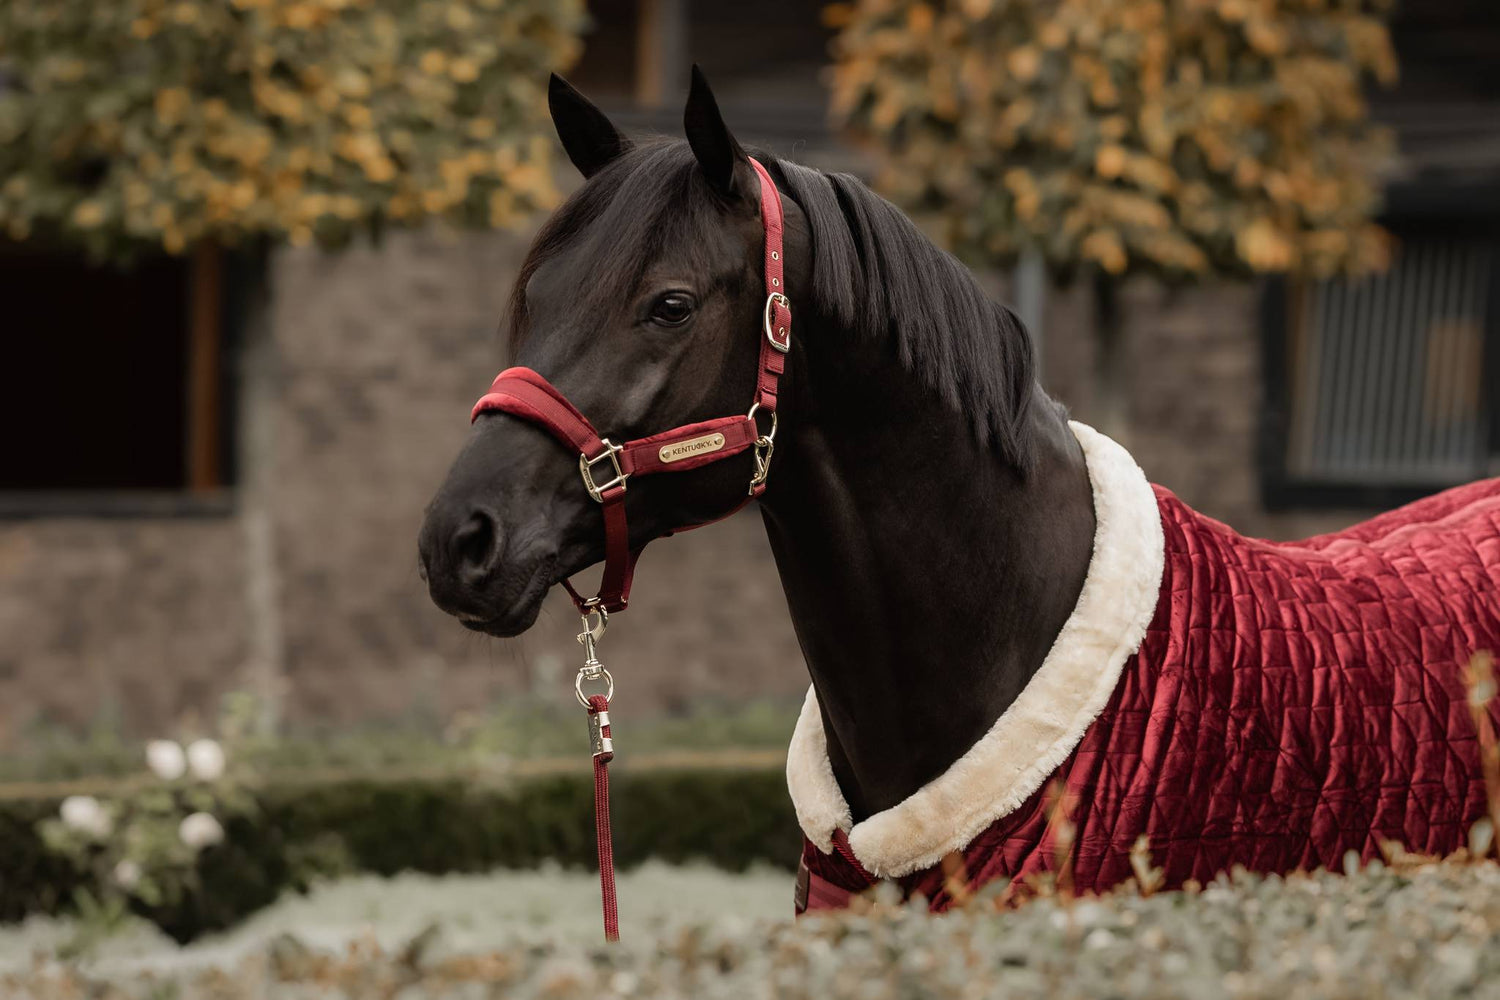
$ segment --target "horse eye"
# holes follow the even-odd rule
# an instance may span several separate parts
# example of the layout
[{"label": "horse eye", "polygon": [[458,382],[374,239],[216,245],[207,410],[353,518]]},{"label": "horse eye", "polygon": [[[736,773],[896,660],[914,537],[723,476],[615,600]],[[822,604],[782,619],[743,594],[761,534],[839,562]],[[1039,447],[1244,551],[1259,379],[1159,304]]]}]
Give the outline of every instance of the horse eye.
[{"label": "horse eye", "polygon": [[650,319],[658,325],[671,327],[682,325],[691,317],[695,304],[693,298],[685,293],[673,292],[662,295],[652,305]]}]

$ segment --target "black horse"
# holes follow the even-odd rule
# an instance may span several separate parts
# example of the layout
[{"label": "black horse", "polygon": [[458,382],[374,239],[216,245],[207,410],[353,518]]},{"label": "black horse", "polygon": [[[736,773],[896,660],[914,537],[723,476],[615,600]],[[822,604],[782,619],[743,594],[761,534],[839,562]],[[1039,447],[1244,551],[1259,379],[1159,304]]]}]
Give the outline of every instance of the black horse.
[{"label": "black horse", "polygon": [[[1347,849],[1369,858],[1385,838],[1439,853],[1454,849],[1486,803],[1473,726],[1468,727],[1461,665],[1475,649],[1500,647],[1500,482],[1473,484],[1336,535],[1287,546],[1243,538],[1151,487],[1123,449],[1069,419],[1036,382],[1032,342],[1015,315],[983,294],[964,267],[853,177],[816,171],[756,151],[785,201],[785,283],[795,321],[780,397],[774,466],[760,507],[814,686],[789,758],[793,797],[809,844],[803,858],[830,900],[873,875],[914,876],[960,850],[976,883],[1050,866],[1042,785],[1053,774],[1078,802],[1077,876],[1102,888],[1130,871],[1128,849],[1139,834],[1161,843],[1168,884],[1206,877],[1235,860],[1265,870],[1338,863]],[[588,181],[542,228],[517,281],[509,321],[515,361],[542,375],[615,442],[743,411],[758,370],[766,292],[758,177],[696,69],[685,117],[687,141],[632,142],[569,85],[554,77],[549,102],[565,150]],[[484,412],[428,511],[419,546],[433,600],[475,631],[510,637],[532,626],[548,588],[605,556],[599,509],[580,479],[577,458],[533,423]],[[756,459],[748,452],[683,473],[631,480],[626,498],[632,547],[742,504]],[[931,897],[946,881],[907,884]]]},{"label": "black horse", "polygon": [[[1076,602],[1091,552],[1095,521],[1083,456],[1063,413],[1035,381],[1032,343],[1014,313],[988,299],[965,268],[852,176],[824,174],[759,152],[786,200],[787,292],[795,307],[796,333],[783,384],[774,473],[760,505],[799,638],[823,707],[835,771],[856,812],[875,812],[899,801],[947,767],[982,735],[1024,687]],[[521,269],[509,322],[515,362],[542,372],[615,441],[745,409],[755,374],[762,308],[761,237],[754,175],[701,76],[695,74],[686,115],[688,141],[631,142],[574,89],[555,77],[550,102],[564,149],[589,181],[546,223]],[[431,505],[421,535],[421,558],[434,601],[476,631],[512,637],[532,626],[548,588],[604,557],[599,513],[580,481],[576,465],[546,433],[506,415],[484,415]],[[685,474],[644,480],[627,495],[633,544],[724,514],[742,501],[752,465],[747,455]]]}]

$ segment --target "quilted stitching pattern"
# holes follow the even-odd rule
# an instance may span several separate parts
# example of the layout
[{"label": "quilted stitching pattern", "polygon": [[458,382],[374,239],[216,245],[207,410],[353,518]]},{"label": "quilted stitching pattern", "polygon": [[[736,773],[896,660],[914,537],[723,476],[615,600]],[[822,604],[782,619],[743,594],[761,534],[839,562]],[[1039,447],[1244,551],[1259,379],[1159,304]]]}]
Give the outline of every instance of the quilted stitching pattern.
[{"label": "quilted stitching pattern", "polygon": [[[1288,544],[1246,538],[1189,508],[1166,489],[1155,487],[1165,535],[1166,565],[1155,618],[1108,705],[1055,775],[1071,792],[1075,825],[1074,884],[1081,891],[1102,891],[1130,876],[1129,849],[1144,832],[1171,888],[1191,879],[1205,881],[1234,864],[1269,872],[1337,865],[1349,849],[1370,860],[1384,838],[1425,853],[1448,853],[1464,843],[1468,827],[1486,809],[1476,735],[1467,709],[1463,670],[1475,650],[1500,651],[1500,480],[1488,480],[1439,494],[1341,532]],[[963,853],[972,885],[1053,870],[1058,855],[1045,824],[1045,788],[976,838]],[[813,875],[845,890],[865,885],[842,859],[805,842],[803,861]],[[907,892],[921,892],[936,911],[951,905],[940,870],[931,869],[901,880]],[[1500,726],[1500,704],[1489,709]]]}]

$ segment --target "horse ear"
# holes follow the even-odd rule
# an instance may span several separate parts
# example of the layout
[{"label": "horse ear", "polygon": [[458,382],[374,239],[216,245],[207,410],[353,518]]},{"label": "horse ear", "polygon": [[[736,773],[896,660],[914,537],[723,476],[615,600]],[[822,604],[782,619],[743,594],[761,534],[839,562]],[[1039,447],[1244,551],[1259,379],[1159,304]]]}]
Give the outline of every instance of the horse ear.
[{"label": "horse ear", "polygon": [[736,171],[740,164],[748,162],[748,158],[725,124],[712,91],[700,68],[695,63],[692,68],[691,86],[684,115],[684,126],[687,139],[709,182],[716,191],[727,197],[734,196]]},{"label": "horse ear", "polygon": [[599,109],[563,78],[553,72],[549,84],[548,101],[550,113],[562,144],[569,158],[586,179],[590,177],[616,158],[632,148],[632,144]]}]

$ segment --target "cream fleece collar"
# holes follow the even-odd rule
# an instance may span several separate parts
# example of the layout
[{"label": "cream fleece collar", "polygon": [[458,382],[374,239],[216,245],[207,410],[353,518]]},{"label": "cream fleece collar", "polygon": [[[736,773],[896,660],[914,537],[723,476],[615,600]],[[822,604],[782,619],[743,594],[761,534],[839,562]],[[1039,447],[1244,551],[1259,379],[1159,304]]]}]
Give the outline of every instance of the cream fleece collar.
[{"label": "cream fleece collar", "polygon": [[1124,448],[1087,426],[1073,421],[1070,426],[1084,450],[1095,504],[1096,532],[1088,573],[1077,604],[1038,671],[1018,697],[978,742],[949,769],[901,802],[856,824],[831,770],[816,692],[809,690],[788,750],[788,785],[802,831],[826,854],[835,829],[847,830],[851,849],[866,869],[877,876],[899,877],[934,865],[950,852],[963,849],[983,830],[1022,804],[1072,752],[1114,691],[1125,661],[1136,651],[1155,612],[1164,561],[1163,531],[1155,495],[1144,474]]}]

